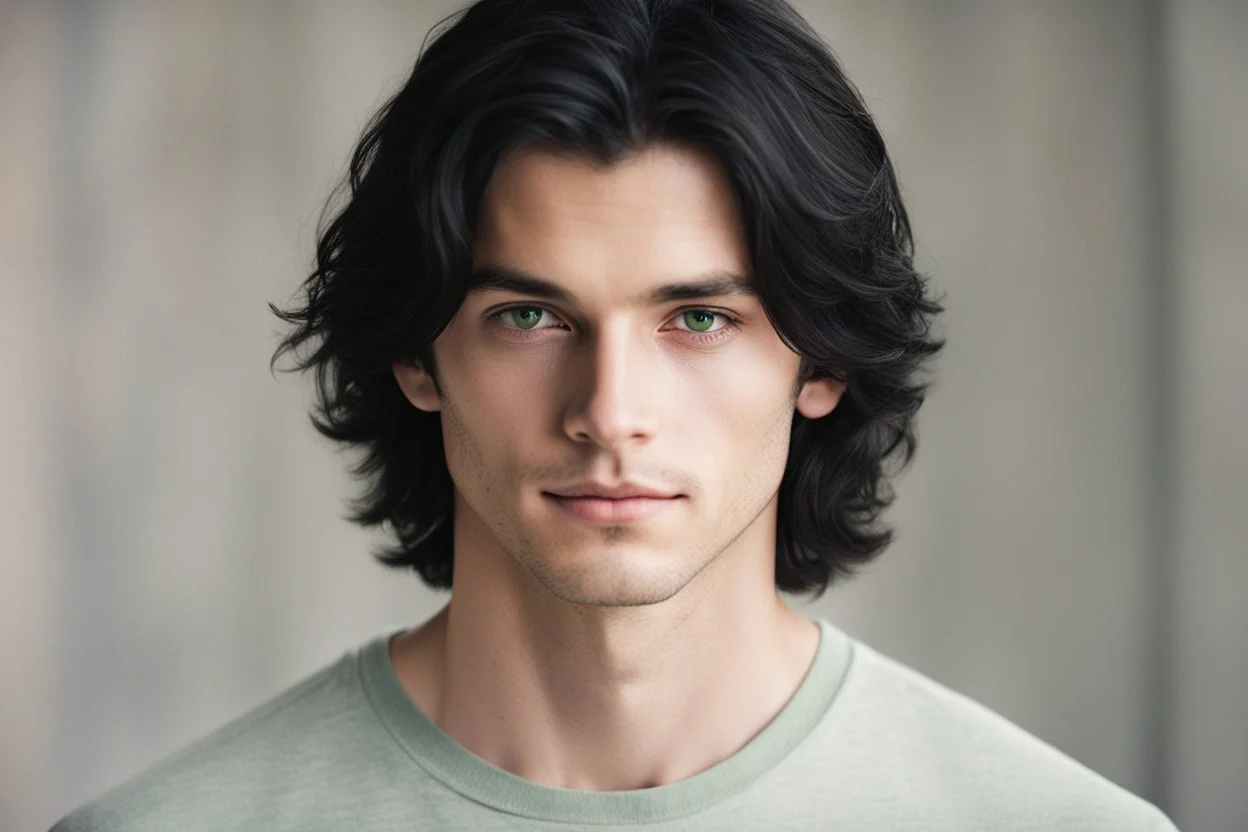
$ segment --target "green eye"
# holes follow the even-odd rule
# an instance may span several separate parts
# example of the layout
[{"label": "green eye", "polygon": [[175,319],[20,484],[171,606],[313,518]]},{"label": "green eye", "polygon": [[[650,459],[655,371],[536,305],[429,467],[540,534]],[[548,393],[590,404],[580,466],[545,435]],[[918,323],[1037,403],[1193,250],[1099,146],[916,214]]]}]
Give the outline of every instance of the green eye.
[{"label": "green eye", "polygon": [[[495,314],[512,327],[524,331],[530,331],[537,327],[546,311],[540,307],[513,307]],[[690,331],[697,333],[706,333],[711,331],[716,318],[720,313],[703,309],[696,309],[683,312],[683,320]]]},{"label": "green eye", "polygon": [[685,323],[692,330],[696,332],[707,332],[713,324],[716,314],[706,310],[694,310],[683,313]]},{"label": "green eye", "polygon": [[528,330],[533,328],[540,321],[544,310],[534,307],[516,307],[516,308],[505,310],[504,315],[509,317],[512,323],[516,324],[517,328]]}]

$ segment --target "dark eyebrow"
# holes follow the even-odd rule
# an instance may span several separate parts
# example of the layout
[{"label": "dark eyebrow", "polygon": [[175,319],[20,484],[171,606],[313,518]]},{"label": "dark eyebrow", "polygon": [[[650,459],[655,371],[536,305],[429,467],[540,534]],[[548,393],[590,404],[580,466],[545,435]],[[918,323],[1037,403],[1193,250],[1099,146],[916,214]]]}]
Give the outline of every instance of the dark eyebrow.
[{"label": "dark eyebrow", "polygon": [[[474,270],[469,280],[468,291],[472,293],[493,290],[505,291],[558,301],[573,306],[577,306],[577,299],[572,293],[550,281],[513,267],[499,264],[484,264]],[[757,297],[758,293],[752,282],[744,276],[726,271],[712,271],[683,282],[668,284],[657,287],[640,300],[651,305],[659,305],[675,301],[734,295]]]}]

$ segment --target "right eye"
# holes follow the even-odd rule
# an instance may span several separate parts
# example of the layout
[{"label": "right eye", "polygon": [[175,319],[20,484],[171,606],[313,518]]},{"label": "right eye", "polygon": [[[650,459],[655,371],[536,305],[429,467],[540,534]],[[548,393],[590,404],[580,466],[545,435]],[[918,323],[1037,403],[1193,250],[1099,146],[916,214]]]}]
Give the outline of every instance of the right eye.
[{"label": "right eye", "polygon": [[535,306],[513,306],[494,313],[490,317],[498,322],[506,329],[514,329],[522,331],[531,331],[538,328],[538,324],[542,321],[543,315],[552,315],[549,311],[541,307]]}]

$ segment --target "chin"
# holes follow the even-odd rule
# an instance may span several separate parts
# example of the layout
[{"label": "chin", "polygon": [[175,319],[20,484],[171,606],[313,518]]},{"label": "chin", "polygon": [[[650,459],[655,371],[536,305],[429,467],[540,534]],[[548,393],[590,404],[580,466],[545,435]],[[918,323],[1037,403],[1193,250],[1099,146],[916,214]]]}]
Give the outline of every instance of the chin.
[{"label": "chin", "polygon": [[629,607],[651,605],[667,601],[683,589],[697,572],[671,559],[659,559],[654,552],[641,553],[631,549],[617,550],[612,554],[604,553],[587,563],[575,557],[558,564],[549,562],[529,565],[529,571],[552,595],[567,603],[588,606]]}]

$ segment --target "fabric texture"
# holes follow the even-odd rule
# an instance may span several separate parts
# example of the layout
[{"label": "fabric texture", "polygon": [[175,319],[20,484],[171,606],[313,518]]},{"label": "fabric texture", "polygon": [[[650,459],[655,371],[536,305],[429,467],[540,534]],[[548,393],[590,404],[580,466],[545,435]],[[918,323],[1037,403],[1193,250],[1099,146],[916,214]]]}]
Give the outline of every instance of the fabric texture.
[{"label": "fabric texture", "polygon": [[1122,830],[1162,832],[1176,828],[1162,812],[988,709],[850,637],[820,618],[820,644],[807,674],[782,711],[739,752],[693,777],[655,788],[626,791],[592,791],[546,787],[509,773],[468,752],[427,718],[405,694],[387,654],[391,633],[378,636],[269,701],[62,818],[51,832],[106,832],[242,830],[474,830],[739,830]]}]

